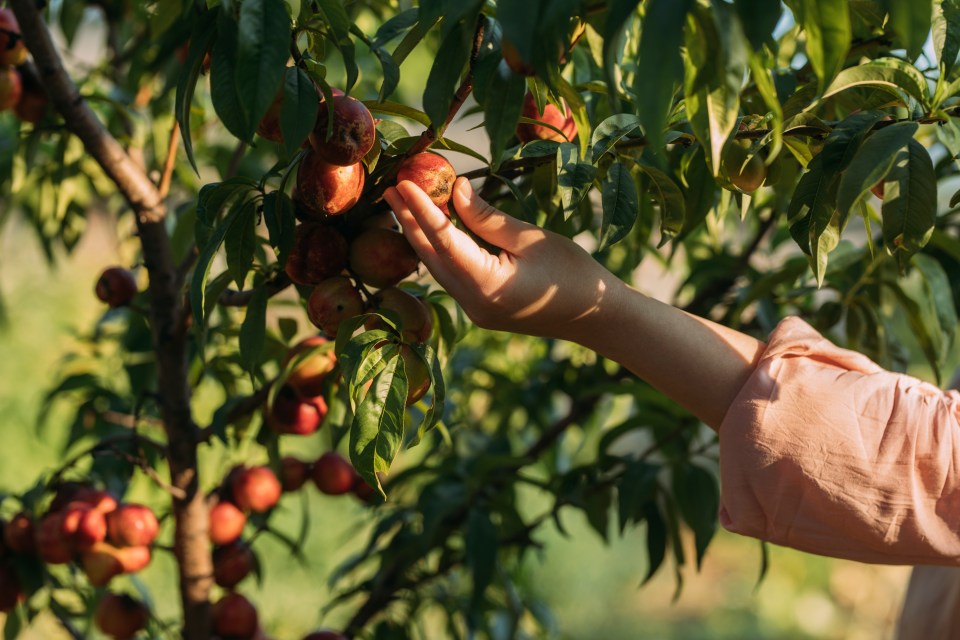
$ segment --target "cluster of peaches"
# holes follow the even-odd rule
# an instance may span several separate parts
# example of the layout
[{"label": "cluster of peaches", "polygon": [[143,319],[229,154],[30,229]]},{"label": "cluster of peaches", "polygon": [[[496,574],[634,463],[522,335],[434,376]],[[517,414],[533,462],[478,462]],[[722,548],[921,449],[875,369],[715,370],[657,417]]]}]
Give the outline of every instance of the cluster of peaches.
[{"label": "cluster of peaches", "polygon": [[[36,520],[25,512],[18,513],[8,521],[0,521],[2,540],[0,547],[0,611],[8,612],[24,599],[21,578],[17,571],[17,556],[34,556],[49,565],[74,563],[85,575],[92,586],[105,587],[116,575],[137,573],[151,562],[151,547],[158,533],[159,523],[153,512],[146,506],[132,503],[119,503],[109,492],[84,484],[68,482],[60,485],[52,502],[43,516]],[[100,600],[95,618],[97,625],[105,634],[118,639],[131,637],[146,625],[150,613],[143,605],[129,596],[108,593]]]},{"label": "cluster of peaches", "polygon": [[26,73],[21,66],[27,61],[27,51],[21,37],[18,23],[12,11],[6,8],[0,8],[0,112],[12,109],[20,120],[36,124],[41,120],[47,108],[49,100],[45,91],[32,73]]}]

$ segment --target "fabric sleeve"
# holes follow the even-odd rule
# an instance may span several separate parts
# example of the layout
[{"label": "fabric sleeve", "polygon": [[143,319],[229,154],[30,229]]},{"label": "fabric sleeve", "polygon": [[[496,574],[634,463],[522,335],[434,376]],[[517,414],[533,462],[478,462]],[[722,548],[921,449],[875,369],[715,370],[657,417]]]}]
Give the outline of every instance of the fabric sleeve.
[{"label": "fabric sleeve", "polygon": [[960,395],[905,375],[885,371],[863,355],[834,346],[798,317],[783,320],[772,333],[760,362],[732,404],[720,428],[721,524],[732,531],[808,552],[866,562],[893,564],[960,564]]}]

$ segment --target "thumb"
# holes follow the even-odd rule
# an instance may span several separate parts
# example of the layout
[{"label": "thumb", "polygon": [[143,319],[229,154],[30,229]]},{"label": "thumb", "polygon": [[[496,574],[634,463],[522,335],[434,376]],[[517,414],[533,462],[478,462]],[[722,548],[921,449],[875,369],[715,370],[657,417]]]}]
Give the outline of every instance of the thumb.
[{"label": "thumb", "polygon": [[499,210],[478,196],[467,179],[460,176],[456,181],[453,192],[454,205],[459,218],[477,236],[491,244],[509,251],[522,248],[533,231],[538,238],[542,236],[542,230],[538,227],[516,219]]}]

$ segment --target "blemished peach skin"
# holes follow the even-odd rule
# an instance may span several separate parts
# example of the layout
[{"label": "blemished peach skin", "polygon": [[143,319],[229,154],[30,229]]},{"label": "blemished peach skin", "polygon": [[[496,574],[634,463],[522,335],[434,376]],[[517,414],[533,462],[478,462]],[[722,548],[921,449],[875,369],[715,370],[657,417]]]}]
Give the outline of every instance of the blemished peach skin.
[{"label": "blemished peach skin", "polygon": [[960,430],[957,419],[960,395],[904,375],[887,372],[860,354],[834,346],[797,317],[781,321],[767,343],[653,300],[619,280],[571,240],[512,218],[482,201],[462,177],[454,186],[454,206],[462,222],[479,237],[502,250],[493,256],[460,230],[412,183],[402,182],[385,193],[408,239],[434,277],[480,327],[574,341],[618,362],[718,431],[721,451],[721,524],[732,531],[810,552],[868,562],[898,564],[960,564]]}]

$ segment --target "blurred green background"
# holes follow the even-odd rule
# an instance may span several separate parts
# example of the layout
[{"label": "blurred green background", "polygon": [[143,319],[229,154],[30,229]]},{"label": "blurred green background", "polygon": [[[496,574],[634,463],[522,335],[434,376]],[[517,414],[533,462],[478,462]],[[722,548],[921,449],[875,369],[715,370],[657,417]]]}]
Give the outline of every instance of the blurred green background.
[{"label": "blurred green background", "polygon": [[[646,564],[642,530],[636,530],[606,547],[580,517],[569,514],[564,517],[569,539],[555,532],[540,537],[545,549],[525,559],[523,583],[554,613],[556,637],[573,639],[700,638],[811,638],[872,640],[890,638],[909,570],[903,567],[882,567],[825,559],[771,546],[769,572],[757,587],[762,555],[758,542],[721,531],[711,546],[699,574],[690,565],[684,573],[684,588],[675,602],[672,569],[665,565],[650,584],[639,588]],[[76,337],[94,326],[104,310],[92,294],[93,284],[104,266],[131,261],[104,216],[92,216],[86,238],[71,256],[62,256],[58,268],[49,268],[31,233],[12,220],[0,235],[0,286],[9,321],[0,334],[0,415],[3,419],[3,445],[0,449],[0,492],[18,492],[31,485],[42,470],[54,467],[61,456],[69,414],[67,406],[54,411],[43,425],[37,423],[44,394],[54,382],[61,358],[76,345]],[[266,562],[261,586],[251,578],[240,586],[260,607],[266,629],[278,640],[301,637],[310,628],[323,625],[336,626],[349,612],[349,607],[337,609],[321,620],[321,610],[331,594],[325,582],[330,570],[363,542],[364,508],[350,497],[328,498],[309,486],[304,491],[309,507],[311,529],[304,567],[274,540],[260,537],[253,546]],[[178,609],[173,565],[167,553],[158,552],[152,565],[139,576],[151,588],[158,614],[173,619]],[[300,526],[300,495],[285,497],[279,527],[295,536]],[[308,458],[326,447],[323,433],[290,444]],[[58,638],[63,635],[48,618],[37,622],[25,638]],[[158,501],[164,498],[141,479],[132,489],[140,499]],[[116,586],[131,588],[130,578],[121,578]]]}]

